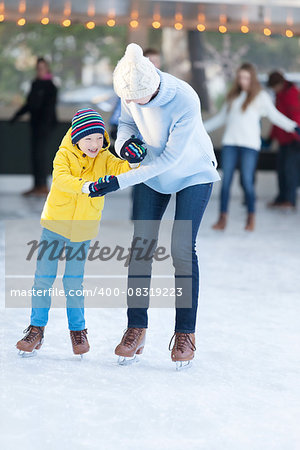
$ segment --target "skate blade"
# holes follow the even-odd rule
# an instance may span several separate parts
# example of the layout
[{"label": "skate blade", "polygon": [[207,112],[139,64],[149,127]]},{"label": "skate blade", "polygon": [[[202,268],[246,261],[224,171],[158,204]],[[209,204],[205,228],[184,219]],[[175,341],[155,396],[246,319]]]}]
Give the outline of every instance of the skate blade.
[{"label": "skate blade", "polygon": [[131,365],[139,362],[139,358],[135,355],[132,357],[127,357],[119,356],[118,361],[118,365],[125,366]]},{"label": "skate blade", "polygon": [[19,349],[18,356],[22,358],[27,358],[36,357],[37,355],[37,354],[36,350],[31,351],[33,352],[28,352],[20,350]]},{"label": "skate blade", "polygon": [[176,361],[176,371],[179,371],[184,370],[190,368],[191,368],[192,365],[192,361]]},{"label": "skate blade", "polygon": [[84,354],[81,354],[77,353],[79,354],[74,353],[74,357],[76,357],[74,359],[81,361],[84,359]]}]

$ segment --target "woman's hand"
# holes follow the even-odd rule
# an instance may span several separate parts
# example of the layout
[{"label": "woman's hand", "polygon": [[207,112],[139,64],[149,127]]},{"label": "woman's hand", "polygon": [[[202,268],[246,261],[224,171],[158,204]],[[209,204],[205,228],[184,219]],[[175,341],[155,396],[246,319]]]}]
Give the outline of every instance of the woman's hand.
[{"label": "woman's hand", "polygon": [[108,193],[118,190],[120,188],[119,185],[117,177],[112,175],[105,175],[104,177],[100,177],[97,182],[92,183],[89,185],[90,197],[99,197],[103,196]]},{"label": "woman's hand", "polygon": [[134,135],[124,143],[120,151],[120,157],[126,160],[130,163],[138,163],[142,161],[145,157],[147,153],[147,150],[145,146],[144,148],[144,142],[137,138],[136,139]]}]

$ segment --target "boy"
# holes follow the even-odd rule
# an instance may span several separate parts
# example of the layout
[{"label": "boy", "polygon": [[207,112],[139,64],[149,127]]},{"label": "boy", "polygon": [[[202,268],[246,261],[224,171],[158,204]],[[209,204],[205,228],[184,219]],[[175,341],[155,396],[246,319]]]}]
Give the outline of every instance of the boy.
[{"label": "boy", "polygon": [[[82,285],[84,273],[84,267],[91,239],[97,235],[102,211],[104,204],[104,197],[91,198],[91,194],[97,192],[101,183],[113,180],[114,176],[131,170],[130,163],[136,164],[143,160],[146,154],[146,150],[142,145],[142,141],[135,139],[129,139],[124,146],[121,156],[123,160],[115,157],[108,150],[110,143],[102,117],[96,111],[87,108],[77,111],[72,120],[72,125],[63,139],[53,163],[53,179],[50,191],[44,206],[41,218],[42,232],[33,289],[31,319],[29,327],[24,331],[25,337],[17,342],[16,346],[22,356],[30,356],[42,346],[44,335],[44,330],[47,323],[51,300],[50,292],[56,277],[59,257],[65,252],[66,258],[66,264],[63,279],[63,284],[67,302],[67,314],[71,340],[74,354],[82,354],[89,351],[89,346],[84,316],[84,298],[82,294]],[[35,295],[38,291],[42,291],[42,295]],[[95,183],[89,180],[99,179]],[[80,257],[73,257],[80,253]]]}]

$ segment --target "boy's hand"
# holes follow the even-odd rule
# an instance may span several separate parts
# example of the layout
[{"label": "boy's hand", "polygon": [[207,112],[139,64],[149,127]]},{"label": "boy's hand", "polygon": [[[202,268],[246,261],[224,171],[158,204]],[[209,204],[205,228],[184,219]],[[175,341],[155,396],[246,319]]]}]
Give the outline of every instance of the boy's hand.
[{"label": "boy's hand", "polygon": [[118,190],[120,187],[116,176],[111,175],[107,175],[99,178],[98,181],[90,184],[89,187],[90,192],[89,197],[100,197],[108,193]]},{"label": "boy's hand", "polygon": [[138,163],[142,161],[145,157],[147,153],[147,150],[145,146],[144,148],[144,142],[137,138],[136,139],[134,135],[124,143],[120,151],[120,157],[126,160],[130,163]]}]

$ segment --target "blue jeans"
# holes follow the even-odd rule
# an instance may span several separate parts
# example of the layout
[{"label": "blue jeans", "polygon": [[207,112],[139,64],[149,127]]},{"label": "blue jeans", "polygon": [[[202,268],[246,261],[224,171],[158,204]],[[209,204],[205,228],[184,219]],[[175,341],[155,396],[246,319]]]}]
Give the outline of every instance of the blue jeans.
[{"label": "blue jeans", "polygon": [[[176,203],[175,218],[172,231],[171,253],[173,265],[175,269],[175,289],[184,287],[183,292],[187,293],[188,298],[183,299],[176,295],[176,308],[175,331],[189,333],[193,333],[195,329],[199,290],[199,270],[196,249],[196,239],[201,221],[212,191],[212,183],[190,186],[176,193]],[[157,243],[160,222],[171,198],[171,194],[162,194],[142,183],[135,186],[133,202],[134,233],[133,240],[137,236],[145,238],[149,242],[154,239]],[[149,289],[151,279],[152,257],[139,262],[136,258],[131,258],[128,274],[128,288],[134,288]],[[142,297],[128,296],[127,300],[128,308],[127,314],[128,318],[128,327],[141,328],[147,328],[148,324],[147,310],[149,305],[149,295]],[[187,301],[189,306],[183,308],[182,300]],[[185,226],[187,222],[191,228],[186,233]],[[151,223],[146,221],[157,221]],[[152,256],[155,249],[153,247]]]},{"label": "blue jeans", "polygon": [[289,145],[285,146],[286,156],[284,171],[286,180],[286,196],[285,200],[291,203],[296,207],[297,193],[297,189],[299,184],[300,176],[300,142],[294,142]]},{"label": "blue jeans", "polygon": [[223,146],[221,154],[221,165],[223,173],[221,196],[221,213],[227,213],[231,186],[232,181],[235,169],[240,165],[241,179],[241,183],[244,189],[247,207],[249,213],[255,213],[255,200],[254,177],[258,159],[259,152],[253,149],[244,147],[234,146]]},{"label": "blue jeans", "polygon": [[276,202],[280,202],[279,203],[288,201],[287,200],[287,186],[286,163],[288,150],[290,146],[288,145],[281,145],[279,148],[277,156],[277,167],[278,189],[278,194],[276,198]]},{"label": "blue jeans", "polygon": [[[85,329],[83,287],[84,267],[90,243],[90,241],[76,242],[72,242],[68,239],[43,227],[40,243],[46,241],[48,248],[39,246],[37,263],[33,288],[33,293],[37,293],[32,298],[31,325],[38,326],[45,326],[48,321],[48,315],[51,304],[51,289],[56,278],[57,274],[58,263],[63,251],[67,252],[63,280],[63,284],[67,302],[67,313],[69,329],[75,331],[81,330]],[[43,295],[38,295],[39,290]]]}]

